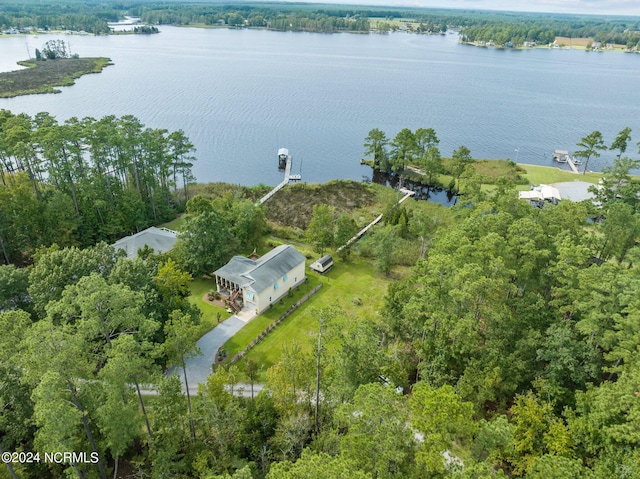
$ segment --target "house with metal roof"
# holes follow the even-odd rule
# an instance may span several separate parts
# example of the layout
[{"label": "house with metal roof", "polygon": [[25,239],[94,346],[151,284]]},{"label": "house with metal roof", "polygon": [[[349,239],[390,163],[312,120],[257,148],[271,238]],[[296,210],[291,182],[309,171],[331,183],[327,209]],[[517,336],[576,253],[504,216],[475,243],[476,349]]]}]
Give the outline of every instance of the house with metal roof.
[{"label": "house with metal roof", "polygon": [[121,249],[125,251],[128,258],[133,259],[137,256],[138,250],[146,246],[153,249],[156,254],[164,253],[170,251],[174,246],[177,240],[178,232],[165,228],[161,228],[151,227],[136,234],[122,238],[112,245],[116,249]]},{"label": "house with metal roof", "polygon": [[562,200],[578,201],[589,200],[595,200],[595,195],[591,188],[595,187],[598,190],[601,186],[586,182],[580,181],[574,181],[572,182],[561,182],[550,185],[544,185],[532,186],[531,191],[519,191],[519,198],[524,199],[542,204],[545,200],[555,204]]},{"label": "house with metal roof", "polygon": [[530,191],[523,191],[519,192],[519,199],[526,199],[532,201],[548,201],[555,204],[562,199],[557,188],[547,185],[539,185],[537,186],[533,186]]},{"label": "house with metal roof", "polygon": [[224,296],[235,299],[242,297],[243,303],[243,309],[261,312],[280,299],[292,288],[303,282],[305,278],[305,257],[291,245],[280,245],[256,260],[240,256],[234,256],[226,265],[214,272],[217,291]]}]

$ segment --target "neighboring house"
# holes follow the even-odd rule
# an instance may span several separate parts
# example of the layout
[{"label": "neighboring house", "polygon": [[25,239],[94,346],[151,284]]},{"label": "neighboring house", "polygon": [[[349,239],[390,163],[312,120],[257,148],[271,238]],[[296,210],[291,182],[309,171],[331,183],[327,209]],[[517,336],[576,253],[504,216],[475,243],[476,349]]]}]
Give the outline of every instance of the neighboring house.
[{"label": "neighboring house", "polygon": [[519,199],[526,199],[532,201],[537,201],[541,202],[545,201],[549,201],[554,204],[561,200],[561,196],[557,188],[547,185],[541,185],[537,186],[533,186],[530,191],[519,191]]},{"label": "neighboring house", "polygon": [[119,240],[113,244],[113,248],[125,250],[128,258],[133,259],[137,256],[138,250],[146,246],[153,249],[156,254],[168,252],[173,248],[177,240],[178,232],[165,228],[161,228],[151,227],[131,236],[126,237]]},{"label": "neighboring house", "polygon": [[262,312],[285,295],[292,288],[303,282],[305,278],[305,257],[291,245],[282,245],[275,248],[263,256],[255,260],[240,256],[235,256],[224,266],[214,273],[218,292],[231,298],[235,299],[242,295],[243,301],[243,309],[254,310],[258,313]]},{"label": "neighboring house", "polygon": [[519,198],[538,202],[549,201],[556,204],[561,200],[567,200],[577,202],[587,200],[595,200],[596,196],[591,190],[594,186],[597,190],[603,186],[590,183],[581,181],[572,181],[570,182],[561,182],[550,185],[541,185],[532,187],[530,191],[523,191],[519,192]]}]

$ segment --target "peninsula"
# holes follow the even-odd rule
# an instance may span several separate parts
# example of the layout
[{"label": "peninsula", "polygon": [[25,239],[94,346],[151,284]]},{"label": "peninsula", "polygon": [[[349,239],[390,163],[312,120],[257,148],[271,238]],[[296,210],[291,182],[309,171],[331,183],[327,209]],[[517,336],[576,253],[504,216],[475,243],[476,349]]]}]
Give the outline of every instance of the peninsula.
[{"label": "peninsula", "polygon": [[76,79],[86,74],[99,73],[107,66],[112,64],[110,58],[100,57],[90,57],[86,58],[60,58],[53,60],[42,61],[30,60],[17,63],[27,68],[9,72],[0,73],[0,98],[6,98],[32,94],[55,93],[61,92],[56,87],[73,85]]}]

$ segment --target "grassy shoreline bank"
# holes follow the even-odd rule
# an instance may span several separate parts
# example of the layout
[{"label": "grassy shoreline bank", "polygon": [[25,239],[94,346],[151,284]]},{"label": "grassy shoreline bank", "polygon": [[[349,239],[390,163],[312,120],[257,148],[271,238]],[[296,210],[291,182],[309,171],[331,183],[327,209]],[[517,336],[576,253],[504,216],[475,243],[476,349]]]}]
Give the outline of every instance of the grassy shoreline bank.
[{"label": "grassy shoreline bank", "polygon": [[74,85],[76,79],[86,74],[101,73],[104,68],[113,64],[109,58],[101,57],[90,57],[86,58],[71,58],[41,61],[32,60],[17,62],[26,69],[0,73],[0,98],[8,98],[32,94],[61,93],[58,87]]}]

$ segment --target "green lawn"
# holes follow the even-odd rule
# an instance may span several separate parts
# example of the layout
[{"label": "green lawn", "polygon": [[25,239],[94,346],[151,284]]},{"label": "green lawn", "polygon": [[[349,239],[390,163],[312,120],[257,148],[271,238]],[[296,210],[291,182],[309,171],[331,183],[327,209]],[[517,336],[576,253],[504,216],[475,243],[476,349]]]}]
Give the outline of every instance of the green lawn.
[{"label": "green lawn", "polygon": [[222,321],[229,318],[232,314],[227,312],[225,308],[218,307],[203,300],[204,295],[210,290],[216,287],[212,279],[197,278],[190,284],[191,295],[188,300],[193,304],[197,305],[202,312],[202,317],[200,325],[200,336],[205,334],[217,325],[217,314],[220,313]]},{"label": "green lawn", "polygon": [[[264,380],[266,370],[278,361],[283,345],[295,341],[299,343],[303,349],[310,349],[317,329],[317,324],[313,314],[313,309],[332,304],[338,304],[344,309],[346,321],[357,321],[378,314],[377,310],[381,309],[390,279],[376,272],[372,264],[361,258],[354,256],[346,262],[334,257],[336,264],[327,274],[321,275],[308,271],[309,281],[311,287],[316,283],[323,283],[323,288],[283,322],[245,356],[256,361],[260,368],[260,379]],[[274,306],[275,315],[263,322],[261,315],[251,322],[260,321],[253,330],[256,334],[248,334],[251,323],[241,330],[242,336],[235,336],[233,346],[234,350],[240,350],[281,314]],[[362,305],[353,304],[354,297],[362,300]],[[230,350],[232,343],[228,343],[224,347]],[[242,368],[244,359],[237,364]],[[287,308],[283,304],[282,311]]]},{"label": "green lawn", "polygon": [[531,184],[548,184],[560,182],[575,181],[583,181],[596,184],[603,174],[596,172],[584,174],[576,174],[570,171],[561,169],[554,167],[541,166],[524,164],[519,165],[527,171],[523,176],[526,177]]},{"label": "green lawn", "polygon": [[227,357],[230,358],[242,350],[264,330],[271,324],[277,320],[289,307],[297,302],[306,294],[321,282],[316,276],[310,276],[308,281],[300,285],[293,291],[291,296],[286,296],[283,298],[271,308],[252,320],[235,335],[224,344],[222,348],[227,350]]},{"label": "green lawn", "polygon": [[186,222],[186,214],[182,214],[175,219],[160,226],[176,231],[182,231]]}]

